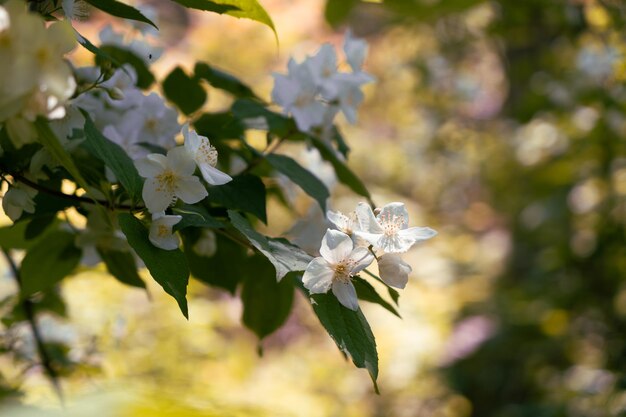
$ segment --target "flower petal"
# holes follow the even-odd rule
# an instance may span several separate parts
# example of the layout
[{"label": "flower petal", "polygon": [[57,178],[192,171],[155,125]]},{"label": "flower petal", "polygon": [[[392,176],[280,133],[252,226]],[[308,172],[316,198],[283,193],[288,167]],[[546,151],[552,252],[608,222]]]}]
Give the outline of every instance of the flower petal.
[{"label": "flower petal", "polygon": [[160,186],[159,182],[152,178],[148,178],[144,183],[142,191],[142,197],[148,209],[151,213],[156,213],[164,211],[173,201],[174,195],[165,188]]},{"label": "flower petal", "polygon": [[434,230],[428,227],[413,227],[405,229],[398,231],[399,236],[403,239],[411,239],[415,242],[429,239],[439,234]]},{"label": "flower petal", "polygon": [[354,264],[354,265],[351,271],[353,275],[358,273],[368,266],[373,262],[374,258],[373,254],[366,248],[362,247],[357,247],[351,252],[350,257]]},{"label": "flower petal", "polygon": [[332,289],[333,293],[337,298],[340,303],[349,309],[356,311],[359,309],[357,296],[355,288],[351,282],[334,281],[332,285]]},{"label": "flower petal", "polygon": [[149,238],[150,242],[155,246],[161,249],[168,250],[174,250],[178,248],[180,244],[180,240],[177,234],[171,234],[164,236],[160,236],[155,231],[154,233],[151,227]]},{"label": "flower petal", "polygon": [[391,254],[385,254],[378,258],[378,266],[381,279],[388,285],[395,288],[404,289],[408,281],[408,275],[413,269],[397,255]]},{"label": "flower petal", "polygon": [[204,186],[200,181],[198,177],[190,176],[188,177],[184,177],[179,179],[176,185],[175,195],[179,198],[186,203],[191,204],[197,203],[205,198],[209,194]]},{"label": "flower petal", "polygon": [[407,227],[409,218],[408,213],[405,207],[404,203],[398,202],[394,202],[388,204],[383,207],[377,218],[380,223],[383,224],[388,222],[399,223],[400,229],[403,229]]},{"label": "flower petal", "polygon": [[153,178],[160,174],[164,171],[164,166],[157,160],[150,158],[151,154],[147,157],[134,161],[135,167],[137,168],[139,175],[145,178]]},{"label": "flower petal", "polygon": [[305,271],[302,278],[303,284],[309,291],[312,294],[325,293],[330,289],[335,271],[331,267],[326,260],[320,257],[317,257],[310,262]]},{"label": "flower petal", "polygon": [[362,231],[373,234],[382,234],[383,231],[371,208],[368,204],[362,202],[357,205],[356,212],[357,217],[360,228]]},{"label": "flower petal", "polygon": [[179,146],[168,151],[167,158],[167,163],[170,168],[180,176],[190,176],[194,173],[196,164],[187,149]]},{"label": "flower petal", "polygon": [[341,231],[329,229],[326,232],[322,240],[320,251],[320,253],[325,260],[334,265],[349,257],[353,247],[353,243],[350,237]]},{"label": "flower petal", "polygon": [[208,164],[200,164],[200,170],[204,179],[208,184],[215,185],[222,185],[232,181],[232,177],[227,174]]}]

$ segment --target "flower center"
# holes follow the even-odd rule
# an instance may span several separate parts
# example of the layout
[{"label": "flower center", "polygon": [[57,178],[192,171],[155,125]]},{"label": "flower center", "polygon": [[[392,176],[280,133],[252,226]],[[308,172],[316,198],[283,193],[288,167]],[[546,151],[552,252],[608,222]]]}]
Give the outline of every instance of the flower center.
[{"label": "flower center", "polygon": [[380,222],[383,229],[384,235],[388,236],[392,236],[397,234],[399,230],[403,229],[405,225],[403,217],[395,215],[386,215],[380,214]]},{"label": "flower center", "polygon": [[150,131],[155,133],[158,122],[156,119],[150,118],[145,121],[145,128]]},{"label": "flower center", "polygon": [[354,262],[350,259],[339,262],[334,268],[335,272],[333,279],[345,283],[350,282],[352,276],[351,272],[354,266]]},{"label": "flower center", "polygon": [[163,172],[164,173],[159,174],[156,178],[159,184],[158,191],[162,191],[173,192],[175,188],[178,178],[176,174],[172,171],[168,169]]},{"label": "flower center", "polygon": [[215,147],[210,144],[208,140],[204,139],[201,143],[200,147],[198,149],[199,158],[201,162],[206,163],[213,167],[215,167],[217,163],[218,153]]},{"label": "flower center", "polygon": [[159,237],[165,237],[169,235],[169,229],[167,226],[163,225],[159,225],[158,228],[157,232]]}]

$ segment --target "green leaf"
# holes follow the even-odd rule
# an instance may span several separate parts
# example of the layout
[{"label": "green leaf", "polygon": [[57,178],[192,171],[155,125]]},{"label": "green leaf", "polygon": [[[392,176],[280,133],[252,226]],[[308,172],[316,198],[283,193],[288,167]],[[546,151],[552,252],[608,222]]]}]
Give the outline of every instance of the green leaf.
[{"label": "green leaf", "polygon": [[155,28],[159,29],[151,20],[146,17],[138,10],[133,7],[115,0],[84,0],[93,6],[113,16],[143,22],[149,24]]},{"label": "green leaf", "polygon": [[279,281],[288,273],[294,271],[304,271],[312,258],[299,248],[283,239],[274,239],[268,238],[256,231],[245,217],[235,211],[229,210],[228,215],[234,227],[247,238],[249,242],[265,256],[274,266],[276,273],[276,280]]},{"label": "green leaf", "polygon": [[110,55],[103,50],[96,46],[86,38],[78,32],[74,30],[78,43],[90,52],[104,60],[110,61],[117,66],[121,66],[122,65]]},{"label": "green leaf", "polygon": [[207,187],[209,193],[208,200],[221,205],[226,208],[245,211],[254,215],[265,223],[267,223],[266,206],[266,195],[265,186],[259,177],[252,175],[245,174],[233,177],[233,180],[224,185]]},{"label": "green leaf", "polygon": [[324,13],[325,18],[328,23],[334,28],[336,28],[346,21],[352,10],[359,2],[358,0],[327,0]]},{"label": "green leaf", "polygon": [[362,300],[378,304],[398,317],[401,318],[401,317],[395,308],[378,294],[375,289],[370,283],[363,279],[357,276],[353,278],[353,284],[356,290],[358,298]]},{"label": "green leaf", "polygon": [[236,119],[231,112],[219,112],[217,113],[204,113],[199,118],[194,121],[194,126],[199,135],[208,137],[213,145],[215,140],[219,141],[225,139],[240,139],[244,137],[244,127],[240,120]]},{"label": "green leaf", "polygon": [[162,83],[164,93],[168,100],[172,101],[182,112],[188,115],[199,109],[205,102],[207,98],[207,94],[197,78],[192,78],[187,75],[181,67],[177,67],[171,71]]},{"label": "green leaf", "polygon": [[142,193],[143,182],[132,160],[124,150],[117,144],[109,140],[99,132],[92,120],[87,112],[80,110],[85,118],[85,125],[84,130],[86,138],[84,144],[87,149],[95,156],[106,164],[116,176],[133,201],[139,201]]},{"label": "green leaf", "polygon": [[70,156],[60,143],[59,140],[44,119],[38,118],[34,124],[38,134],[39,141],[48,152],[69,172],[80,187],[87,190],[88,187],[86,182]]},{"label": "green leaf", "polygon": [[48,233],[55,228],[49,227],[40,235],[35,238],[29,238],[26,234],[34,220],[29,221],[20,221],[10,226],[0,227],[0,247],[7,249],[28,249],[34,245],[42,235]]},{"label": "green leaf", "polygon": [[215,68],[206,63],[198,62],[194,68],[195,77],[206,80],[211,86],[228,92],[238,98],[257,98],[252,90],[238,79],[230,74]]},{"label": "green leaf", "polygon": [[186,229],[183,234],[183,238],[186,256],[192,276],[201,282],[227,290],[234,295],[238,284],[243,278],[246,272],[246,264],[248,256],[246,248],[235,242],[219,234],[216,235],[216,251],[214,255],[210,257],[198,255],[193,249],[193,246],[197,240],[198,230],[192,230]]},{"label": "green leaf", "polygon": [[145,284],[138,274],[136,263],[134,258],[130,252],[119,251],[101,248],[97,248],[98,253],[104,262],[109,273],[119,281],[127,285],[142,288],[146,288]]},{"label": "green leaf", "polygon": [[292,181],[298,185],[310,196],[315,199],[320,206],[323,213],[326,213],[326,201],[330,196],[329,192],[324,183],[309,171],[304,168],[297,162],[291,158],[284,155],[270,154],[264,157],[274,168],[284,174]]},{"label": "green leaf", "polygon": [[140,220],[128,213],[120,213],[118,216],[119,224],[129,243],[136,253],[142,259],[153,278],[163,287],[165,291],[173,297],[177,302],[184,316],[188,319],[188,309],[186,297],[187,286],[189,277],[189,268],[185,256],[182,251],[178,249],[169,251],[155,247],[149,240],[149,233]]},{"label": "green leaf", "polygon": [[266,11],[257,0],[172,0],[186,7],[213,12],[221,14],[226,14],[234,17],[251,19],[267,26],[273,31],[277,39],[277,34],[272,20]]},{"label": "green leaf", "polygon": [[[361,310],[353,311],[341,305],[333,294],[316,294],[311,297],[313,309],[321,323],[342,352],[348,355],[358,368],[367,368],[377,393],[378,389],[376,381],[378,374],[378,358],[375,339],[367,321]],[[306,289],[300,287],[307,293]]]},{"label": "green leaf", "polygon": [[211,216],[208,211],[204,207],[197,205],[185,205],[181,207],[174,207],[172,210],[174,214],[182,216],[182,220],[173,227],[174,231],[180,230],[188,227],[211,228],[221,228],[225,227],[225,224]]},{"label": "green leaf", "polygon": [[346,185],[356,193],[369,199],[371,198],[368,190],[362,182],[347,166],[343,161],[339,159],[334,150],[325,143],[316,137],[310,136],[311,141],[314,147],[316,147],[323,159],[329,162],[333,167],[340,182]]},{"label": "green leaf", "polygon": [[278,329],[288,318],[293,302],[294,285],[290,279],[285,279],[280,282],[276,282],[272,265],[263,256],[256,255],[247,262],[249,271],[243,283],[241,297],[243,304],[243,311],[242,320],[245,326],[251,330],[261,339]]},{"label": "green leaf", "polygon": [[399,299],[400,295],[398,291],[384,282],[381,278],[366,269],[362,271],[362,272],[370,276],[379,282],[387,287],[388,292],[394,303],[397,307],[399,304]]},{"label": "green leaf", "polygon": [[231,110],[236,117],[241,120],[263,118],[267,123],[269,132],[279,137],[283,138],[288,136],[293,133],[298,131],[293,120],[285,116],[269,110],[262,104],[258,102],[245,99],[239,99],[233,103]]},{"label": "green leaf", "polygon": [[[137,74],[137,87],[144,89],[149,88],[156,79],[149,69],[144,60],[129,50],[115,45],[103,45],[99,48],[103,54],[96,55],[95,60],[97,65],[105,68],[111,65],[115,68],[119,68],[126,64],[131,65]],[[104,57],[107,55],[114,59],[110,61]]]},{"label": "green leaf", "polygon": [[21,296],[25,298],[39,291],[43,291],[49,289],[68,275],[75,269],[79,262],[81,257],[81,250],[74,245],[74,235],[70,233],[62,231],[55,231],[46,235],[28,250],[21,264]]}]

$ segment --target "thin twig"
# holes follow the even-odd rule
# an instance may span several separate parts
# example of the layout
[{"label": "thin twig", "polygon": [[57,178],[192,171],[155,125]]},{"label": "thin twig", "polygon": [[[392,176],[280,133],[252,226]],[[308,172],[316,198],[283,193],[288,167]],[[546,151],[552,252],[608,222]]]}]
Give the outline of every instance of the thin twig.
[{"label": "thin twig", "polygon": [[[62,404],[64,401],[63,393],[58,374],[52,365],[52,361],[46,350],[42,336],[36,323],[35,310],[34,304],[26,297],[21,303],[25,316],[30,326],[37,349],[43,368],[51,383],[55,392]],[[3,248],[2,251],[12,272],[20,293],[22,292],[22,281],[19,269],[12,257],[9,251]]]}]

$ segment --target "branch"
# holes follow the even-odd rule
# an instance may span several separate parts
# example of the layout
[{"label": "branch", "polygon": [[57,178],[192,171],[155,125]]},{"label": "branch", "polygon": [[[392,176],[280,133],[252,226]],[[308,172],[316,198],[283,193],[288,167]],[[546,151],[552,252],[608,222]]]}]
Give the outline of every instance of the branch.
[{"label": "branch", "polygon": [[[52,365],[52,361],[45,348],[42,336],[36,323],[35,312],[35,305],[28,299],[24,299],[21,303],[24,313],[32,332],[40,359],[45,372],[48,377],[59,400],[63,403],[63,392],[60,383],[58,374]],[[18,287],[20,294],[22,290],[22,282],[20,272],[9,251],[3,248],[2,251],[12,272]]]}]

